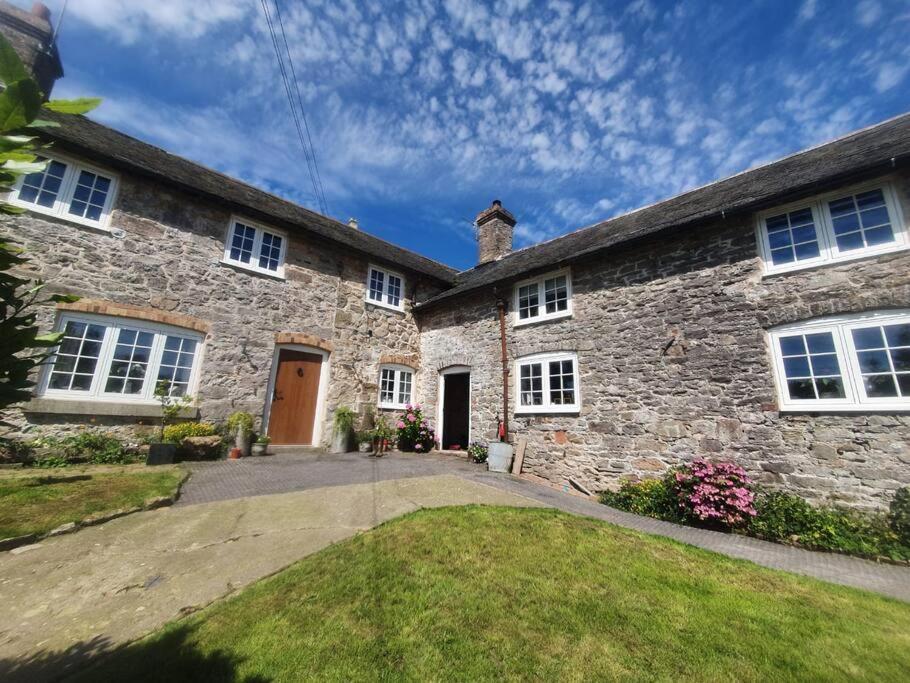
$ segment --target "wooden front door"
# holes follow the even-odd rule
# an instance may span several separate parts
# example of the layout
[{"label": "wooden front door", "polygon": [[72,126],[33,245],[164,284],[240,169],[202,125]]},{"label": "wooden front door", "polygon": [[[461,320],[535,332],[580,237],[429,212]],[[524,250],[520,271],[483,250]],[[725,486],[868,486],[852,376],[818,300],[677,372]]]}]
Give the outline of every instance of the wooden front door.
[{"label": "wooden front door", "polygon": [[323,357],[316,354],[282,348],[279,353],[269,418],[269,434],[274,444],[308,445],[313,443],[313,439],[319,383]]}]

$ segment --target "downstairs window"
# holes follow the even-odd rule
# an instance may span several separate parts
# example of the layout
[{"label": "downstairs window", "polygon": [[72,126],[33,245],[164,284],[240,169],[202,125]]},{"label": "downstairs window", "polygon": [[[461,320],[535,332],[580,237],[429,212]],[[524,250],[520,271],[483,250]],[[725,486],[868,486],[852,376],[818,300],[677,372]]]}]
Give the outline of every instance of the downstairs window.
[{"label": "downstairs window", "polygon": [[544,413],[571,413],[578,412],[580,408],[580,398],[578,385],[577,356],[573,353],[546,353],[520,358],[515,361],[516,389],[517,403],[516,414]]},{"label": "downstairs window", "polygon": [[412,402],[413,370],[405,366],[383,365],[380,369],[380,381],[379,404],[380,408],[399,409],[404,409],[406,405]]}]

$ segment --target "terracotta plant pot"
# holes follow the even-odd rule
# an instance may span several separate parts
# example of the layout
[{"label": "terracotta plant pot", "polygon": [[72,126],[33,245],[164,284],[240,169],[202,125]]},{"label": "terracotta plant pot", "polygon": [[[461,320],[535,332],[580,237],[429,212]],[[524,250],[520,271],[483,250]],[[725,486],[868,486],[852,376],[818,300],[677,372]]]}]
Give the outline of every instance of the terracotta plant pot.
[{"label": "terracotta plant pot", "polygon": [[242,455],[242,452],[240,448],[235,447],[230,450],[229,455],[229,459],[234,460],[240,459]]}]

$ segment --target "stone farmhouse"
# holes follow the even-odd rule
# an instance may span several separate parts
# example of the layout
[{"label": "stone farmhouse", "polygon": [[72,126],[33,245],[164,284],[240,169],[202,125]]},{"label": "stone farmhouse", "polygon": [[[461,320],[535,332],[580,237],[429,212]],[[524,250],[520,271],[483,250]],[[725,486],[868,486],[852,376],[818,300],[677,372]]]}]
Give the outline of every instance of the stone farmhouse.
[{"label": "stone farmhouse", "polygon": [[[317,446],[327,443],[336,406],[392,411],[419,402],[435,424],[443,448],[496,438],[497,418],[506,419],[509,440],[526,439],[525,470],[559,484],[573,477],[594,490],[613,485],[622,477],[658,475],[669,466],[697,456],[736,460],[761,481],[816,499],[878,508],[910,477],[910,115],[901,116],[831,142],[532,247],[512,250],[514,215],[497,201],[476,216],[479,263],[463,273],[82,117],[54,115],[60,126],[45,133],[53,145],[48,170],[26,177],[9,199],[29,211],[1,222],[2,233],[25,246],[33,259],[30,276],[43,278],[54,291],[78,294],[79,302],[42,311],[43,325],[66,333],[53,364],[42,374],[34,399],[8,416],[22,433],[92,424],[115,430],[133,430],[159,415],[152,391],[159,377],[195,399],[191,415],[218,421],[236,409],[252,412],[276,445]],[[2,2],[0,26],[49,90],[62,71],[42,8],[31,15]]]}]

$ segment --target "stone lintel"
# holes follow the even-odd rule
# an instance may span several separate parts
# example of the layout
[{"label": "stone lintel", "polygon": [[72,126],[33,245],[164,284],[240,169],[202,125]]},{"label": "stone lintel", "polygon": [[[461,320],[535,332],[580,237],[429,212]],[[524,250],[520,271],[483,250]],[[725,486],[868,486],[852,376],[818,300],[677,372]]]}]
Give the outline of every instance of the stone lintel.
[{"label": "stone lintel", "polygon": [[275,344],[295,344],[314,347],[331,353],[334,349],[334,345],[331,341],[307,333],[299,332],[277,332],[275,338]]},{"label": "stone lintel", "polygon": [[209,333],[211,325],[206,321],[187,315],[169,312],[158,309],[127,304],[123,304],[92,299],[83,298],[73,303],[58,303],[56,310],[99,314],[117,317],[137,319],[184,328],[205,334]]},{"label": "stone lintel", "polygon": [[[149,404],[126,402],[109,402],[48,398],[35,398],[21,406],[22,412],[29,413],[67,415],[78,415],[161,418],[161,406],[157,403]],[[182,409],[178,417],[186,419],[196,419],[200,413],[196,406],[189,406]]]}]

